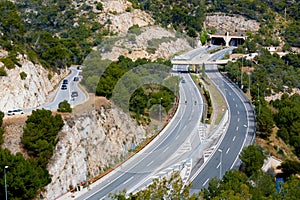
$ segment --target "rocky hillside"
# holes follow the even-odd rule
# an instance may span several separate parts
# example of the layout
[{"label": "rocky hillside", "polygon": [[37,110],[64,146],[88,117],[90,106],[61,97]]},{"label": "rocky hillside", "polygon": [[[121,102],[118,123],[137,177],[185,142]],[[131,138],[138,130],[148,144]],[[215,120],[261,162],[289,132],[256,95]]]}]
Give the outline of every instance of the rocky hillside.
[{"label": "rocky hillside", "polygon": [[205,25],[205,27],[209,30],[215,30],[219,33],[222,33],[229,32],[232,34],[245,34],[247,31],[252,32],[257,32],[259,29],[260,23],[259,23],[255,20],[246,19],[246,18],[240,15],[235,15],[229,16],[223,13],[218,13],[218,14],[206,16]]},{"label": "rocky hillside", "polygon": [[101,57],[104,59],[115,60],[121,55],[131,58],[132,60],[136,60],[138,58],[146,58],[151,60],[155,60],[158,58],[168,59],[175,54],[181,52],[193,49],[190,44],[196,41],[191,39],[188,41],[187,37],[182,36],[178,36],[175,32],[162,28],[158,26],[148,26],[150,27],[138,28],[132,30],[126,35],[122,37],[111,38],[112,44],[110,41],[111,49],[112,50],[106,51],[103,49],[108,49],[106,43],[104,46],[100,46]]},{"label": "rocky hillside", "polygon": [[[6,69],[7,76],[0,76],[0,110],[5,112],[11,109],[21,108],[22,109],[34,108],[45,103],[50,92],[53,91],[61,79],[66,76],[68,72],[64,70],[59,75],[42,67],[40,64],[35,64],[27,59],[27,56],[19,54],[17,58],[19,63],[22,66],[20,67],[16,65],[13,69]],[[4,58],[7,56],[7,52],[3,51],[1,52],[2,58]],[[0,61],[0,67],[5,65]],[[22,72],[23,76],[20,76]]]},{"label": "rocky hillside", "polygon": [[[62,131],[59,134],[59,141],[56,146],[55,152],[48,165],[48,170],[52,178],[52,182],[47,186],[44,195],[48,199],[53,199],[65,193],[69,190],[69,186],[75,186],[82,183],[86,180],[87,168],[90,179],[98,175],[106,169],[122,160],[124,156],[132,148],[137,146],[147,137],[146,132],[141,126],[137,125],[135,120],[131,118],[121,110],[102,106],[99,110],[90,111],[76,115],[64,115],[65,124]],[[5,122],[6,130],[4,137],[4,142],[1,148],[8,148],[14,154],[20,151],[26,157],[28,157],[20,144],[22,135],[22,131],[26,118],[25,116],[16,116],[13,122],[12,118],[6,118]]]},{"label": "rocky hillside", "polygon": [[137,125],[136,122],[127,115],[118,109],[106,109],[102,106],[99,111],[94,111],[88,114],[77,117],[71,117],[67,119],[63,130],[59,135],[60,140],[56,147],[55,153],[48,166],[49,172],[52,176],[52,183],[47,186],[47,196],[49,200],[59,196],[67,191],[70,185],[74,186],[81,183],[86,180],[87,169],[88,169],[89,177],[91,178],[96,176],[112,165],[117,163],[121,160],[124,153],[131,149],[131,147],[139,145],[146,137],[146,133],[142,127]]}]

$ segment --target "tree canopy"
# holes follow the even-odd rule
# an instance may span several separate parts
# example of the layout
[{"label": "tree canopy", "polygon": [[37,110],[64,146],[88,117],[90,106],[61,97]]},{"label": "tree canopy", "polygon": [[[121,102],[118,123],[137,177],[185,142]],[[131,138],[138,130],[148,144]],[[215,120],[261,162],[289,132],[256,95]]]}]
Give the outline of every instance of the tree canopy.
[{"label": "tree canopy", "polygon": [[45,167],[53,153],[55,146],[58,141],[57,133],[60,131],[64,124],[64,123],[60,115],[53,116],[51,111],[43,109],[41,110],[34,110],[31,114],[26,121],[26,125],[23,130],[24,132],[23,137],[21,141],[30,156],[36,159],[34,160],[41,166]]},{"label": "tree canopy", "polygon": [[265,157],[262,151],[255,146],[254,145],[250,145],[244,149],[243,150],[240,155],[240,158],[243,163],[242,165],[246,168],[245,169],[246,174],[250,176],[263,167],[264,159]]}]

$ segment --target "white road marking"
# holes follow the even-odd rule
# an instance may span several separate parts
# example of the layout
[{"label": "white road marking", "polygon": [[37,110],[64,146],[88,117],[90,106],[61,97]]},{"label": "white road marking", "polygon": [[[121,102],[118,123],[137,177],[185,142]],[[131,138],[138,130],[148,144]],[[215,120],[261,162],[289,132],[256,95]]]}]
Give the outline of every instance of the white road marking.
[{"label": "white road marking", "polygon": [[237,136],[234,136],[232,141],[234,141],[236,137]]},{"label": "white road marking", "polygon": [[227,155],[230,149],[229,147],[226,152]]},{"label": "white road marking", "polygon": [[237,125],[236,130],[237,131],[238,131],[239,127]]},{"label": "white road marking", "polygon": [[180,135],[178,134],[175,139],[176,141],[178,139]]},{"label": "white road marking", "polygon": [[208,183],[209,179],[209,177],[203,184],[202,186],[204,186]]},{"label": "white road marking", "polygon": [[237,110],[238,116],[240,114],[239,110],[238,112]]},{"label": "white road marking", "polygon": [[134,178],[134,176],[132,176],[132,177],[125,181],[123,184],[124,185]]},{"label": "white road marking", "polygon": [[236,106],[237,107],[238,107],[237,103]]},{"label": "white road marking", "polygon": [[238,118],[238,123],[240,120],[240,118]]},{"label": "white road marking", "polygon": [[220,167],[221,163],[219,163],[216,168],[218,169]]},{"label": "white road marking", "polygon": [[155,161],[151,161],[151,162],[146,165],[149,166]]},{"label": "white road marking", "polygon": [[166,152],[169,147],[169,146],[165,148],[163,152]]}]

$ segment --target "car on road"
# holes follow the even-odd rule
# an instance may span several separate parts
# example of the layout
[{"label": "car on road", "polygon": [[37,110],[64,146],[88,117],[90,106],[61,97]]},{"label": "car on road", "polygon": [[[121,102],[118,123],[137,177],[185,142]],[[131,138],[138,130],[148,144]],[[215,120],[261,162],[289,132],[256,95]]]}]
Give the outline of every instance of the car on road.
[{"label": "car on road", "polygon": [[187,82],[183,79],[180,81],[183,83]]},{"label": "car on road", "polygon": [[63,84],[68,84],[68,80],[66,79],[64,79],[63,82]]},{"label": "car on road", "polygon": [[78,97],[78,92],[77,91],[73,91],[71,94],[71,96],[72,98],[77,97]]},{"label": "car on road", "polygon": [[66,90],[67,89],[67,85],[66,84],[62,84],[61,88],[62,90]]},{"label": "car on road", "polygon": [[73,81],[76,81],[74,82],[79,81],[79,77],[74,77]]},{"label": "car on road", "polygon": [[9,116],[20,114],[24,114],[23,110],[19,109],[14,109],[16,110],[9,110],[7,114]]}]

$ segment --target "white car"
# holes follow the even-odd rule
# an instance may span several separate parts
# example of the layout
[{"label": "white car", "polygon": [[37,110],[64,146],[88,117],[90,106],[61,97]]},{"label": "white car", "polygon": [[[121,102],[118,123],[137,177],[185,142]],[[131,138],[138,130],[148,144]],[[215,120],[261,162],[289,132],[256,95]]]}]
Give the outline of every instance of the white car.
[{"label": "white car", "polygon": [[21,114],[24,114],[23,110],[19,109],[14,109],[16,110],[9,110],[7,114],[9,116]]}]

